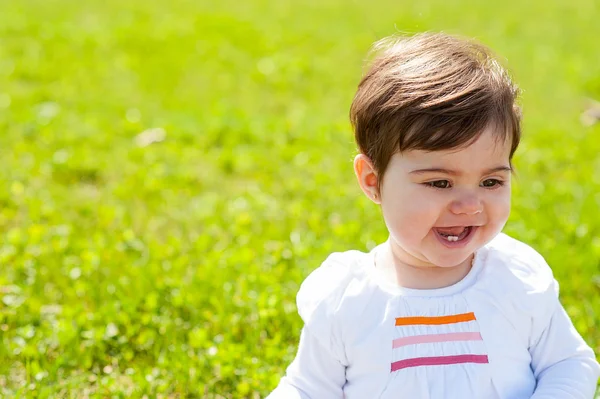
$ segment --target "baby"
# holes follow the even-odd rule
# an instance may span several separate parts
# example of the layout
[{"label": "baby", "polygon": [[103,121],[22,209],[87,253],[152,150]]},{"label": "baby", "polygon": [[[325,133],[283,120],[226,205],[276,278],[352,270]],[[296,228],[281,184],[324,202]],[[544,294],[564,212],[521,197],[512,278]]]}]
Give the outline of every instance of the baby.
[{"label": "baby", "polygon": [[351,119],[360,153],[355,157],[354,168],[360,187],[368,198],[380,206],[390,237],[368,253],[353,251],[332,254],[303,282],[296,301],[304,323],[297,355],[270,399],[444,399],[448,398],[507,399],[593,399],[600,368],[591,349],[579,335],[558,299],[558,286],[545,259],[529,246],[501,233],[510,213],[512,158],[520,141],[520,111],[516,104],[517,88],[487,48],[475,42],[443,34],[424,33],[410,37],[387,39],[377,44],[378,55],[360,83],[351,108]]}]

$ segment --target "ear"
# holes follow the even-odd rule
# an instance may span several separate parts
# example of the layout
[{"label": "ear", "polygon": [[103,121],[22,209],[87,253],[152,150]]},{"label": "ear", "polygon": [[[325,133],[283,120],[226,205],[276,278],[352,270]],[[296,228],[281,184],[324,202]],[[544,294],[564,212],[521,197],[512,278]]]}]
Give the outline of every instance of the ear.
[{"label": "ear", "polygon": [[365,154],[358,154],[354,160],[354,169],[359,185],[367,197],[377,204],[381,204],[381,197],[379,192],[377,183],[378,181],[378,177],[372,162]]}]

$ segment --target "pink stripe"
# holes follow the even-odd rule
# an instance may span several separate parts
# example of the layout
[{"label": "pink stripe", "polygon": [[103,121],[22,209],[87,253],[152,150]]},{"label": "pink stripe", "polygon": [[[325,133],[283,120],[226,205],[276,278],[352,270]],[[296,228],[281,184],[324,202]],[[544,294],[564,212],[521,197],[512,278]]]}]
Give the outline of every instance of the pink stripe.
[{"label": "pink stripe", "polygon": [[482,339],[480,332],[459,332],[457,333],[435,334],[404,337],[393,340],[393,348],[396,348],[408,345],[426,343],[446,342],[457,341],[481,341]]},{"label": "pink stripe", "polygon": [[413,367],[423,366],[446,365],[468,363],[477,363],[484,364],[488,363],[488,355],[456,355],[454,356],[426,357],[406,359],[401,361],[393,362],[391,365],[391,372],[397,371],[401,369]]}]

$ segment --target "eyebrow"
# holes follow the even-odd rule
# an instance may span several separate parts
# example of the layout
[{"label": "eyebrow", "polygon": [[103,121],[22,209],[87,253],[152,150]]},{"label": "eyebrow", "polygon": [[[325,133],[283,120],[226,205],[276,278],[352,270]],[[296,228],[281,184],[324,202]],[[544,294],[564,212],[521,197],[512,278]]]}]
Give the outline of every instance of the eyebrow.
[{"label": "eyebrow", "polygon": [[[461,175],[461,173],[457,171],[452,170],[443,168],[428,168],[424,169],[419,169],[411,171],[409,174],[417,174],[417,175],[429,173],[440,173],[454,176]],[[513,170],[508,166],[503,166],[494,167],[484,171],[483,175],[491,174],[497,172],[510,172]]]}]

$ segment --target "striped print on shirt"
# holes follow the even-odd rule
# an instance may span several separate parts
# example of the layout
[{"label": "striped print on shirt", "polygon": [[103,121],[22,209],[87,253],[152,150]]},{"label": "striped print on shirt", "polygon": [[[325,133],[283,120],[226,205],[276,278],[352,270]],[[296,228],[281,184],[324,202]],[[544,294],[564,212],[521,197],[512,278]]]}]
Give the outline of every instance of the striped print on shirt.
[{"label": "striped print on shirt", "polygon": [[[409,358],[391,362],[391,373],[406,368],[422,366],[448,365],[466,363],[476,363],[485,364],[489,363],[487,355],[475,354],[469,354],[465,354],[446,356],[422,357]],[[461,341],[483,341],[480,332],[446,332],[442,333],[410,336],[401,337],[393,340],[392,347],[394,349],[409,345],[440,343],[444,342]],[[395,319],[395,327],[422,325],[436,326],[460,323],[476,322],[476,318],[474,312],[443,316],[423,317],[400,317]]]}]

